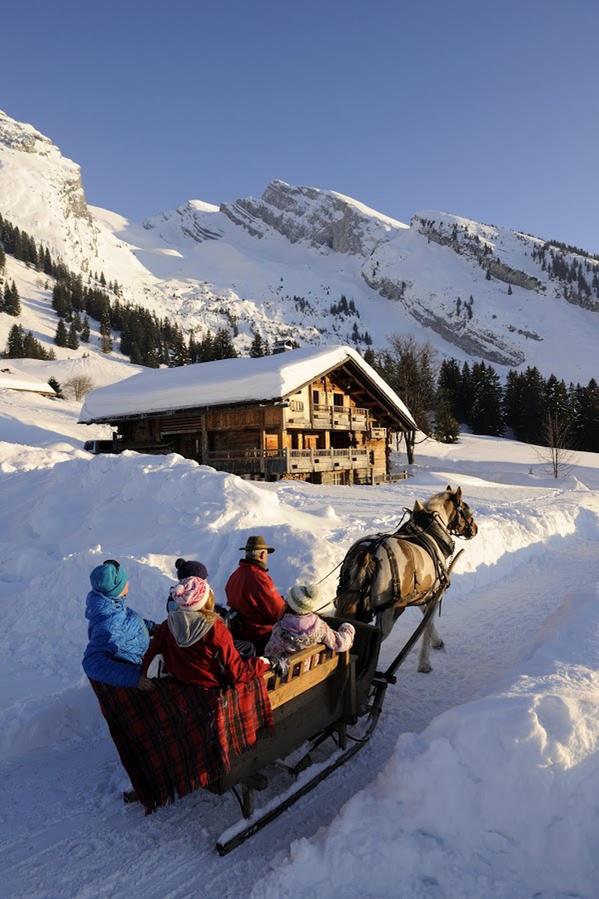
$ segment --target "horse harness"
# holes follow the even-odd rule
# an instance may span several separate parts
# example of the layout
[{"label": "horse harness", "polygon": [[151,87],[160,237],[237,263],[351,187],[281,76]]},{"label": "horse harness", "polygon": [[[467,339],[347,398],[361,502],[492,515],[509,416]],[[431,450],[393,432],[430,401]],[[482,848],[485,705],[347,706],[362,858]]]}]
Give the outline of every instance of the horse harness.
[{"label": "horse harness", "polygon": [[[446,526],[437,512],[430,512],[423,508],[409,513],[410,517],[396,532],[389,534],[379,534],[374,538],[367,538],[359,542],[356,548],[368,546],[369,555],[376,561],[375,555],[378,549],[382,546],[388,558],[392,580],[392,596],[387,602],[377,607],[376,611],[377,615],[394,606],[402,610],[409,605],[422,605],[436,592],[441,588],[441,594],[449,585],[446,560],[454,553],[455,545],[450,533],[450,528],[454,529],[461,518],[466,531],[472,527],[472,522],[465,513],[461,502],[456,504],[456,514],[453,520]],[[419,546],[431,557],[435,568],[436,578],[430,588],[424,591],[419,588],[417,573],[414,570],[414,588],[411,593],[402,596],[399,570],[396,556],[389,544],[389,540],[404,541]],[[370,595],[375,578],[374,574],[361,592],[358,607],[361,620],[371,619],[374,614],[371,603],[366,607],[366,596]]]}]

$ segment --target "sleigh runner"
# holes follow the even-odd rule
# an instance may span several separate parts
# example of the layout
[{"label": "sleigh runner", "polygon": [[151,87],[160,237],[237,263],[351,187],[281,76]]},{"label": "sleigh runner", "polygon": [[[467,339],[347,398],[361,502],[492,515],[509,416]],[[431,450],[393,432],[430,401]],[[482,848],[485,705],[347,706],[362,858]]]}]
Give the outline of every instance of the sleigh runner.
[{"label": "sleigh runner", "polygon": [[[220,691],[207,691],[166,678],[157,681],[157,690],[146,692],[92,683],[122,761],[137,794],[148,813],[201,787],[220,795],[232,790],[241,805],[243,820],[225,832],[215,844],[220,855],[230,851],[283,812],[366,745],[378,723],[388,685],[396,682],[396,672],[420,637],[432,629],[432,618],[447,587],[459,553],[450,561],[443,560],[443,576],[432,581],[419,603],[424,614],[419,625],[384,673],[378,670],[379,651],[385,634],[373,600],[374,565],[370,551],[370,581],[363,575],[356,586],[342,570],[337,606],[339,610],[353,589],[353,597],[364,610],[366,586],[375,616],[373,624],[358,620],[354,615],[325,619],[334,628],[351,618],[357,632],[352,650],[338,654],[320,644],[291,655],[289,670],[283,677],[269,672],[261,678]],[[455,514],[448,512],[446,529],[460,537],[459,529],[477,533],[469,507],[447,488],[446,504],[455,507]],[[272,768],[291,776],[291,785],[255,811],[255,794],[268,788]],[[386,610],[393,613],[392,623],[404,606],[386,602]],[[315,757],[328,745],[332,750],[321,761]],[[345,561],[355,559],[350,548]]]}]

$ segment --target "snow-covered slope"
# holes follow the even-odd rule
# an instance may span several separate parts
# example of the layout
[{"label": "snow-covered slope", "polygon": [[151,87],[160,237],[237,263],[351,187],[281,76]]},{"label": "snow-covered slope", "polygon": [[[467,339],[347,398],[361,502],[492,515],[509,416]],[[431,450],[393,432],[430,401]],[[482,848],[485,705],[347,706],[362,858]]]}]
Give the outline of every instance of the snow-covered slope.
[{"label": "snow-covered slope", "polygon": [[[599,456],[580,453],[573,477],[557,483],[544,475],[533,446],[464,434],[456,445],[422,444],[410,480],[379,487],[328,487],[295,482],[253,483],[176,456],[89,456],[80,449],[84,426],[77,424],[78,404],[34,396],[20,397],[0,389],[0,699],[0,863],[3,895],[16,899],[56,897],[152,899],[206,896],[303,899],[342,895],[347,899],[390,899],[401,895],[423,899],[531,899],[594,899],[597,894],[597,779],[599,775],[599,558]],[[456,566],[439,625],[447,646],[435,655],[432,674],[419,674],[412,654],[388,690],[379,724],[367,747],[295,806],[223,860],[213,849],[217,837],[240,817],[233,795],[219,796],[200,790],[150,816],[120,798],[128,781],[80,663],[88,635],[84,613],[90,570],[105,557],[120,559],[130,578],[129,603],[143,614],[162,621],[177,556],[204,560],[219,600],[248,533],[261,533],[277,547],[269,568],[282,593],[292,584],[321,582],[323,600],[334,596],[338,565],[350,544],[363,534],[394,530],[402,510],[449,484],[461,485],[480,528]],[[422,616],[408,609],[383,645],[380,668],[388,667]],[[256,800],[259,808],[272,797],[278,774],[270,768],[271,784]]]},{"label": "snow-covered slope", "polygon": [[111,212],[86,205],[78,165],[64,158],[48,138],[0,113],[0,214],[46,245],[75,271],[104,272],[107,279],[118,280],[123,296],[160,315],[174,318],[188,333],[200,336],[207,329],[232,328],[238,350],[247,352],[255,331],[272,340],[290,334],[302,344],[352,344],[359,349],[384,347],[390,332],[410,333],[419,340],[429,339],[442,355],[463,361],[485,359],[504,371],[536,364],[543,373],[585,383],[597,373],[595,358],[599,339],[599,260],[563,244],[550,246],[542,239],[434,211],[418,212],[407,226],[334,191],[292,186],[276,180],[269,184],[261,198],[241,198],[218,207],[194,200],[137,224]]}]

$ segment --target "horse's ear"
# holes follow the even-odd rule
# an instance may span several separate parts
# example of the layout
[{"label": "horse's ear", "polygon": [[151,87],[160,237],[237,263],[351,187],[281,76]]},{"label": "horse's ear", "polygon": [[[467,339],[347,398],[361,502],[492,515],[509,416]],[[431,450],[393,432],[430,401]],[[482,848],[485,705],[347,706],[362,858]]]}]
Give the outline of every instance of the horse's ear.
[{"label": "horse's ear", "polygon": [[451,485],[447,485],[446,491],[447,490],[449,492],[453,492],[452,489]]},{"label": "horse's ear", "polygon": [[458,486],[456,490],[456,502],[458,505],[461,501],[462,494],[461,487]]},{"label": "horse's ear", "polygon": [[416,500],[414,506],[413,513],[415,513],[420,512],[424,510],[424,507],[421,502],[417,499]]}]

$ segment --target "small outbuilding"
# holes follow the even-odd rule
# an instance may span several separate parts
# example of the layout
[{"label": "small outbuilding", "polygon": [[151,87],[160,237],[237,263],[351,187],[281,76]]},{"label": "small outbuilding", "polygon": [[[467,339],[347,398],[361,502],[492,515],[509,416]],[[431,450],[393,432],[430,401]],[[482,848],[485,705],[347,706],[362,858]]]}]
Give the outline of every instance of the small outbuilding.
[{"label": "small outbuilding", "polygon": [[17,370],[9,365],[4,361],[0,360],[0,389],[7,389],[24,392],[31,392],[50,397],[56,397],[56,391],[50,385],[42,379]]},{"label": "small outbuilding", "polygon": [[390,479],[390,452],[393,436],[415,431],[416,424],[404,403],[354,348],[345,346],[297,349],[260,358],[237,358],[159,370],[148,370],[118,383],[87,393],[80,417],[81,424],[112,424],[119,449],[150,453],[177,453],[218,469],[254,479],[270,480],[297,479],[321,484],[367,484]]}]

